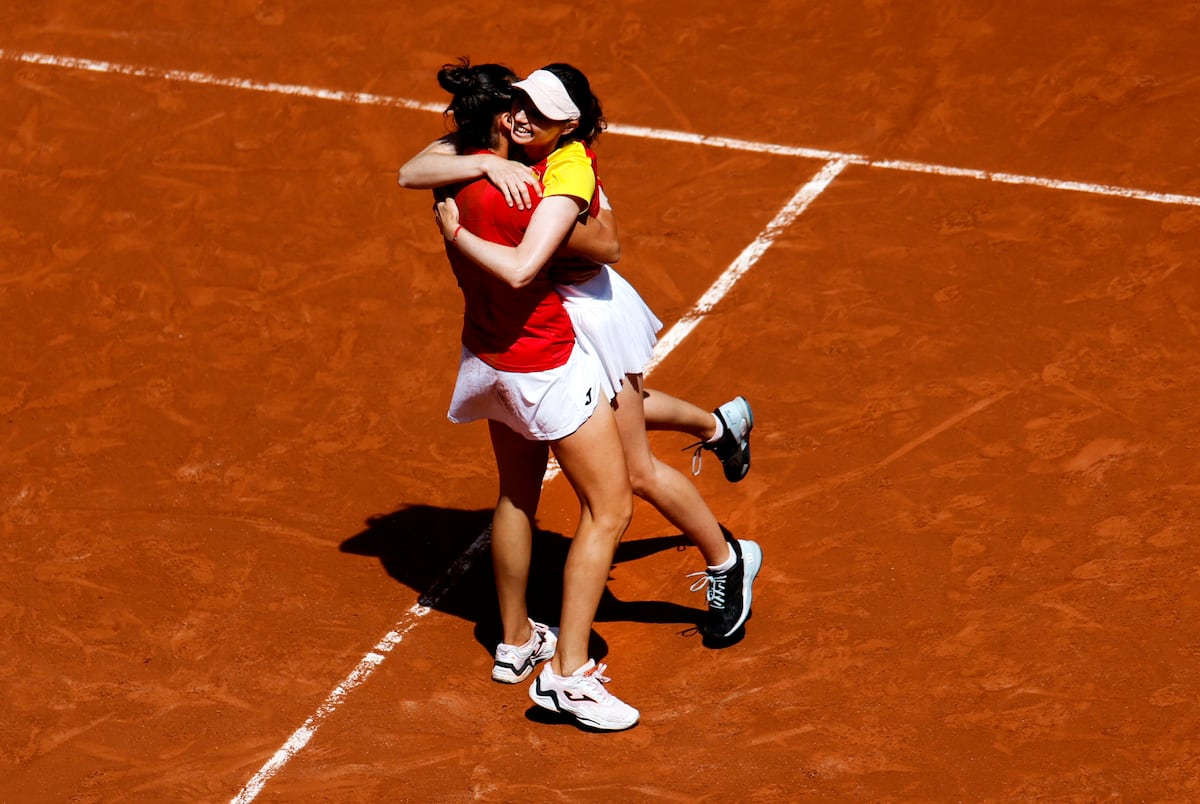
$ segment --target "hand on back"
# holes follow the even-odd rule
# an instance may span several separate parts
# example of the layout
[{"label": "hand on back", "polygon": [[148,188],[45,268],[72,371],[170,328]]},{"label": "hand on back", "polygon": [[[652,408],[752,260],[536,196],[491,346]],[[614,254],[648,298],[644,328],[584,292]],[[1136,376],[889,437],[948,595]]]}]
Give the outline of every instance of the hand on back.
[{"label": "hand on back", "polygon": [[541,195],[541,187],[536,174],[528,165],[498,156],[488,160],[484,167],[486,177],[504,196],[508,206],[523,210],[532,208],[532,198]]}]

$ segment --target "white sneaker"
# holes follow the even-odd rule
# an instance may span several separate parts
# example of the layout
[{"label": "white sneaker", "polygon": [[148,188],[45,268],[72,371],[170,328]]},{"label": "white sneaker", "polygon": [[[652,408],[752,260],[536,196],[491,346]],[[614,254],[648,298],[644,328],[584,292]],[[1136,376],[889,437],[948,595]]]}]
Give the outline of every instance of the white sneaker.
[{"label": "white sneaker", "polygon": [[501,643],[496,647],[492,676],[493,680],[503,683],[515,684],[527,678],[533,671],[537,664],[553,657],[556,650],[557,636],[549,626],[530,620],[532,635],[524,645],[517,646]]},{"label": "white sneaker", "polygon": [[584,725],[606,731],[629,729],[639,721],[640,712],[608,692],[605,686],[610,680],[603,675],[607,665],[590,660],[569,676],[563,677],[554,673],[550,665],[544,666],[529,689],[530,698],[540,707],[553,711],[572,715]]}]

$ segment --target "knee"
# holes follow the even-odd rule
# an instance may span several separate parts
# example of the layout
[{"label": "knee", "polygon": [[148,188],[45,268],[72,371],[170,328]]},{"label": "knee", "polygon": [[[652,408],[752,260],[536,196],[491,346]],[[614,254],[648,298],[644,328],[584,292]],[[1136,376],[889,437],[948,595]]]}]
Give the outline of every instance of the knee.
[{"label": "knee", "polygon": [[633,504],[632,497],[626,497],[619,503],[615,503],[600,512],[593,512],[594,519],[598,527],[615,542],[619,541],[632,521],[633,511]]},{"label": "knee", "polygon": [[648,472],[630,473],[630,481],[633,494],[642,499],[652,502],[655,498],[658,485],[657,478],[654,472]]},{"label": "knee", "polygon": [[655,499],[660,479],[657,471],[655,461],[630,463],[628,470],[632,493],[638,497],[651,502]]},{"label": "knee", "polygon": [[497,500],[493,515],[493,520],[517,517],[533,522],[538,506],[538,496],[527,499],[516,498],[502,493]]}]

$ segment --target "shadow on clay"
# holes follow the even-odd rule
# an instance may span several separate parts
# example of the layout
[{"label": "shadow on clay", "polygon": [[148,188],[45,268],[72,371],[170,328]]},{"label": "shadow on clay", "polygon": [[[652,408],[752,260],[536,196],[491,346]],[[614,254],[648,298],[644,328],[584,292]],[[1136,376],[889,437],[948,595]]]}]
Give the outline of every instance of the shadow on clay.
[{"label": "shadow on clay", "polygon": [[[419,593],[418,603],[474,623],[476,640],[491,653],[500,639],[501,633],[488,539],[479,537],[490,525],[492,510],[462,510],[423,505],[406,505],[393,512],[368,519],[364,530],[341,543],[340,552],[378,558],[389,576]],[[560,621],[563,569],[571,540],[559,533],[537,530],[534,534],[528,600],[531,618],[554,626]],[[698,630],[704,611],[664,601],[621,601],[606,589],[597,611],[596,622],[618,622],[675,623],[687,626],[684,632]],[[613,563],[623,563],[664,551],[686,547],[690,544],[682,535],[621,542]],[[589,653],[599,660],[607,654],[607,644],[594,631]]]}]

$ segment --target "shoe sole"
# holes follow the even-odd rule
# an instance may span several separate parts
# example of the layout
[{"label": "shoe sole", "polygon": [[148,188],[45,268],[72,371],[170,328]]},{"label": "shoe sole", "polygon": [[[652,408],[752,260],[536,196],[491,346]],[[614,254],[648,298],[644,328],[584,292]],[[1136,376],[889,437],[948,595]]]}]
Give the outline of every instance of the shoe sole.
[{"label": "shoe sole", "polygon": [[534,668],[532,667],[522,674],[517,674],[506,668],[493,667],[492,679],[496,682],[510,685],[520,683],[529,677],[533,672]]},{"label": "shoe sole", "polygon": [[746,417],[749,424],[747,431],[747,436],[754,426],[754,417],[752,409],[747,400],[743,397],[740,396],[736,399],[740,400],[745,409]]},{"label": "shoe sole", "polygon": [[737,396],[734,401],[739,402],[744,410],[744,416],[748,423],[745,438],[747,439],[746,456],[746,462],[741,467],[741,473],[736,477],[732,477],[727,470],[725,474],[727,482],[736,483],[743,479],[747,476],[750,469],[750,450],[748,440],[754,426],[754,417],[752,409],[747,400],[741,396]]},{"label": "shoe sole", "polygon": [[590,728],[603,731],[619,731],[631,728],[639,723],[640,715],[631,722],[627,723],[616,721],[601,721],[581,715],[581,714],[559,706],[557,702],[557,697],[553,692],[547,693],[538,692],[538,678],[534,682],[529,689],[529,696],[533,703],[546,710],[572,717],[580,723]]}]

